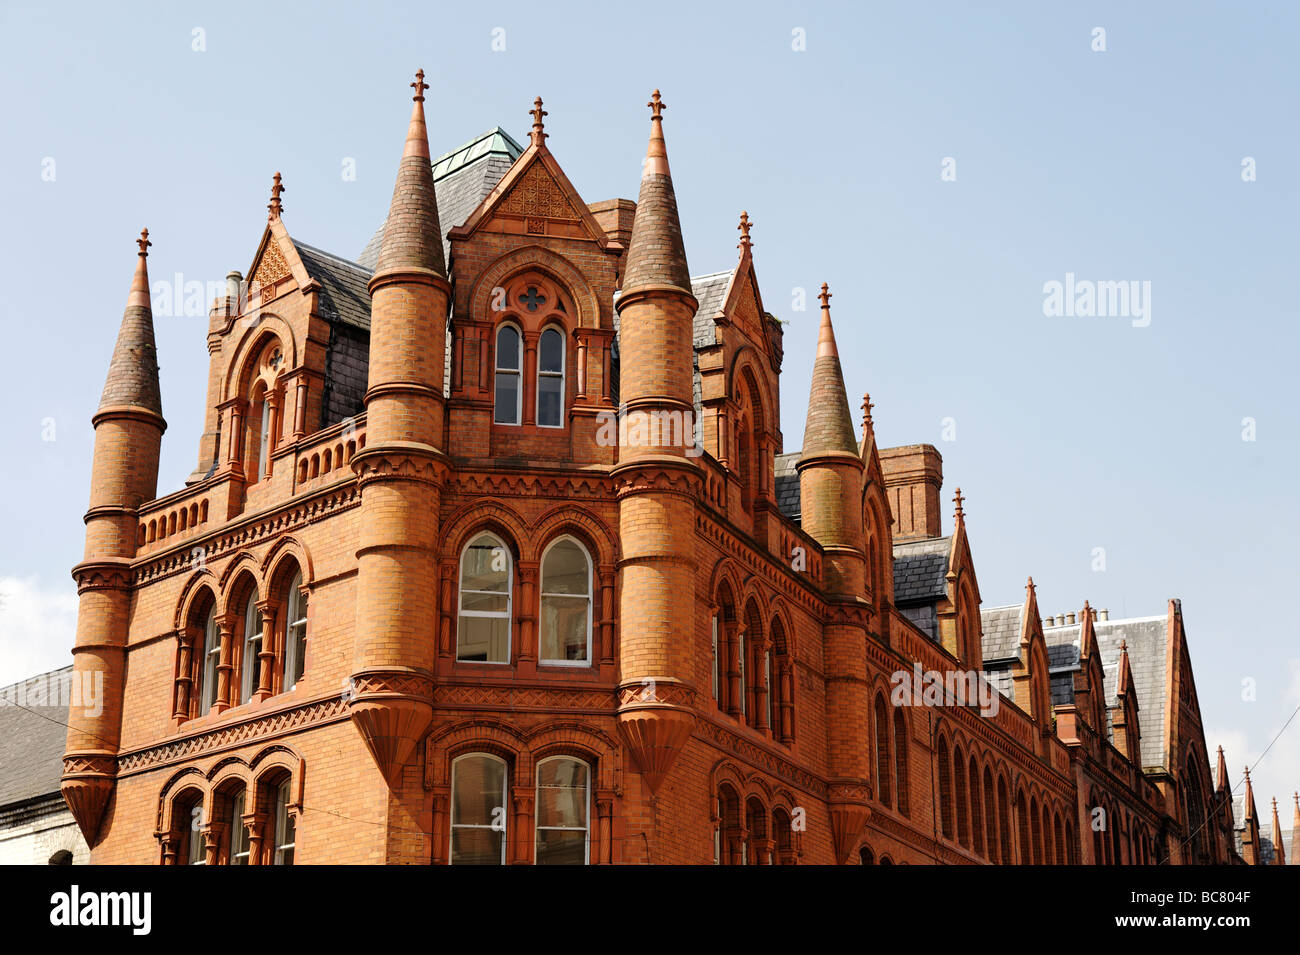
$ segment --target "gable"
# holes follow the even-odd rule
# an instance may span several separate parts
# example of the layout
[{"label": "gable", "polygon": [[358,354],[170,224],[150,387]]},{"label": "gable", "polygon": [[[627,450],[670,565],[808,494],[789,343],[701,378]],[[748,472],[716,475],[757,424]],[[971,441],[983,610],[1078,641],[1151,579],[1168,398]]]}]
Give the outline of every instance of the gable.
[{"label": "gable", "polygon": [[555,237],[595,242],[603,248],[608,244],[608,237],[546,147],[533,144],[523,153],[492,191],[469,216],[462,225],[452,229],[448,235],[453,238],[464,239],[479,231],[518,235]]}]

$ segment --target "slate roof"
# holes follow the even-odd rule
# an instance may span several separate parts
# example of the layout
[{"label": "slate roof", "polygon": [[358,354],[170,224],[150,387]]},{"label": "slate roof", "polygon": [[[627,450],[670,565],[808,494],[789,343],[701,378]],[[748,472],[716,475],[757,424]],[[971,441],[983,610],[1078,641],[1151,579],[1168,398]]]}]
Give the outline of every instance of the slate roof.
[{"label": "slate roof", "polygon": [[982,656],[984,664],[1018,658],[1023,609],[1023,604],[1003,607],[989,608],[981,611],[981,619],[983,632],[982,647]]},{"label": "slate roof", "polygon": [[[1093,622],[1103,669],[1106,707],[1116,706],[1119,647],[1121,640],[1126,640],[1133,683],[1137,695],[1143,768],[1164,766],[1166,733],[1165,720],[1166,698],[1167,617],[1162,616]],[[1073,672],[1079,669],[1079,644],[1081,625],[1077,624],[1044,628],[1049,654],[1049,668],[1052,672],[1053,705],[1073,702],[1071,682]]]},{"label": "slate roof", "polygon": [[322,285],[320,304],[325,318],[339,321],[366,330],[370,328],[370,297],[367,286],[372,273],[371,269],[295,240],[294,245],[309,275]]},{"label": "slate roof", "polygon": [[716,344],[714,318],[724,303],[724,298],[735,268],[691,278],[692,292],[697,300],[698,306],[693,323],[693,339],[695,348],[707,347]]},{"label": "slate roof", "polygon": [[[524,149],[498,126],[433,161],[433,171],[440,226],[443,230],[444,256],[450,262],[450,244],[445,233],[462,224],[499,182]],[[377,263],[386,223],[386,217],[357,258],[357,263],[373,271]]]},{"label": "slate roof", "polygon": [[796,523],[800,521],[801,509],[801,487],[796,467],[800,454],[796,453],[775,455],[774,479],[777,504],[781,513]]},{"label": "slate roof", "polygon": [[946,592],[946,578],[951,541],[951,536],[917,541],[896,542],[893,548],[894,566],[894,593],[895,603],[900,605],[911,602],[932,601],[942,597]]},{"label": "slate roof", "polygon": [[[67,705],[72,679],[72,667],[68,666],[0,689],[0,808],[59,793],[62,762],[67,736]],[[33,705],[33,699],[62,700],[63,705]],[[43,691],[45,695],[37,698],[37,691]],[[11,705],[15,701],[24,705]]]}]

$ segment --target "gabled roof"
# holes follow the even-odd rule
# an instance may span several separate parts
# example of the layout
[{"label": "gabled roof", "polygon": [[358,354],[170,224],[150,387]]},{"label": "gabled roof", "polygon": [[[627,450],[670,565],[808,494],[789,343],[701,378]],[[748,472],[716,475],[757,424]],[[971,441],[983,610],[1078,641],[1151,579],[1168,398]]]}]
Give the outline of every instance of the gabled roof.
[{"label": "gabled roof", "polygon": [[[60,781],[63,769],[62,758],[67,742],[67,709],[72,679],[72,665],[33,677],[0,690],[0,808],[60,793]],[[45,693],[43,699],[61,701],[61,705],[33,705],[38,691]],[[24,705],[10,705],[12,700]]]},{"label": "gabled roof", "polygon": [[294,241],[299,255],[309,275],[321,285],[320,308],[325,318],[339,321],[364,329],[370,328],[370,299],[368,284],[372,270],[301,242]]},{"label": "gabled roof", "polygon": [[[436,200],[443,232],[444,254],[450,257],[450,243],[445,234],[451,229],[461,225],[490,193],[523,152],[523,148],[498,126],[432,161]],[[378,260],[387,219],[380,225],[357,258],[357,262],[361,267],[373,270]]]},{"label": "gabled roof", "polygon": [[896,604],[901,605],[911,602],[930,602],[943,598],[947,593],[947,577],[952,538],[948,536],[923,540],[896,542],[893,547],[894,565],[894,599]]},{"label": "gabled roof", "polygon": [[781,513],[791,521],[799,522],[801,513],[801,486],[796,466],[801,453],[793,453],[775,455],[774,481],[777,505]]},{"label": "gabled roof", "polygon": [[1022,625],[1023,605],[990,608],[981,610],[981,618],[983,634],[982,645],[982,657],[985,664],[1018,659]]},{"label": "gabled roof", "polygon": [[724,305],[726,294],[731,282],[735,268],[691,278],[692,291],[698,301],[698,307],[694,317],[693,332],[694,345],[697,349],[716,345],[715,318]]},{"label": "gabled roof", "polygon": [[[1131,674],[1141,712],[1141,751],[1143,767],[1164,767],[1167,734],[1166,717],[1167,616],[1093,622],[1104,675],[1105,704],[1107,708],[1118,705],[1117,688],[1120,641],[1127,642]],[[1053,704],[1073,703],[1072,675],[1079,667],[1080,624],[1044,628],[1052,681]]]}]

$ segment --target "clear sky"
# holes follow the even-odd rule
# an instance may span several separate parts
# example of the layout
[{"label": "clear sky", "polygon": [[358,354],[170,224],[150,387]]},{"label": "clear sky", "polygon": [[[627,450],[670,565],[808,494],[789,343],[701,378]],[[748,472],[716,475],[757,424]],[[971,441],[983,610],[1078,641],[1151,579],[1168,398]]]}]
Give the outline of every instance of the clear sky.
[{"label": "clear sky", "polygon": [[[1300,704],[1300,652],[1295,611],[1299,410],[1295,398],[1297,224],[1300,220],[1300,6],[1283,3],[1018,3],[780,4],[322,3],[294,12],[279,4],[33,4],[0,4],[0,195],[4,328],[0,476],[0,685],[68,661],[77,605],[69,571],[82,555],[94,413],[127,294],[140,227],[151,229],[151,279],[220,282],[229,269],[247,270],[262,231],[272,172],[284,173],[285,225],[297,239],[354,258],[383,217],[403,144],[413,70],[428,72],[431,148],[440,154],[498,123],[523,141],[534,95],[546,100],[548,144],[586,201],[635,196],[648,127],[647,93],[662,89],[669,152],[693,274],[728,268],[735,259],[739,211],[749,210],[764,304],[787,325],[782,420],[786,451],[799,449],[816,333],[815,288],[827,280],[850,396],[871,391],[881,444],[934,443],[944,455],[945,501],[962,486],[984,606],[1020,602],[1032,573],[1044,614],[1078,609],[1086,598],[1115,617],[1164,614],[1167,598],[1181,597],[1210,751],[1222,742],[1238,778]],[[207,368],[205,315],[156,315],[166,419],[159,494],[176,490],[196,463]],[[1150,282],[1148,319],[1044,315],[1044,285],[1073,280]],[[1300,718],[1253,771],[1259,808],[1300,786]],[[795,311],[796,289],[807,290],[808,310]]]}]

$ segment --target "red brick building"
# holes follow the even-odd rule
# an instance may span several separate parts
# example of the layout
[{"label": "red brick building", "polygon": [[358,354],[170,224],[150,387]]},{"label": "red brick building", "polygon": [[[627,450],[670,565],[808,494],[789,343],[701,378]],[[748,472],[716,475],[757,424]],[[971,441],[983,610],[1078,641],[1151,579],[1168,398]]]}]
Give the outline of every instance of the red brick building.
[{"label": "red brick building", "polygon": [[[184,487],[157,494],[162,419],[144,237],[99,413],[85,557],[75,570],[81,600],[74,668],[104,673],[103,710],[71,709],[62,790],[99,863],[1009,863],[1227,862],[1235,858],[1231,798],[1212,787],[1180,606],[1172,600],[1161,623],[1099,621],[1086,604],[1078,622],[1041,621],[1031,581],[1023,605],[983,612],[959,491],[952,534],[941,533],[942,461],[933,447],[877,448],[868,399],[859,436],[844,387],[825,285],[803,449],[784,454],[779,404],[784,326],[762,304],[747,217],[741,214],[739,260],[728,271],[692,278],[685,257],[656,90],[639,200],[585,201],[549,151],[539,99],[526,149],[497,129],[434,162],[429,151],[421,73],[388,218],[357,263],[298,242],[284,225],[279,175],[247,280],[235,273],[209,315],[207,409],[196,469]],[[899,674],[953,678],[946,696],[898,695]]]}]

